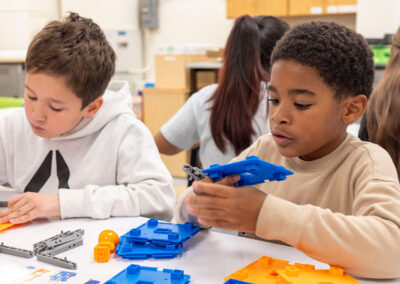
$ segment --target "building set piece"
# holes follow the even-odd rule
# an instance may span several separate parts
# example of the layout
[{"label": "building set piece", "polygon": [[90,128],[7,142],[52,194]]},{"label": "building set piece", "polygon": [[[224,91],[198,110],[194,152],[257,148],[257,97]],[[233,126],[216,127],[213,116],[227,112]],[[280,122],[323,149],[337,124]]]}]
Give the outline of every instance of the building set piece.
[{"label": "building set piece", "polygon": [[26,250],[8,246],[5,246],[3,242],[1,242],[0,247],[0,253],[2,253],[16,256],[26,258],[32,258],[34,254],[32,251]]},{"label": "building set piece", "polygon": [[132,230],[120,237],[120,242],[117,247],[116,254],[129,259],[143,259],[152,257],[155,258],[172,258],[183,252],[183,243],[193,236],[199,231],[199,227],[190,222],[183,224],[174,224],[166,222],[160,222],[156,219],[150,219],[145,223]]},{"label": "building set piece", "polygon": [[95,246],[94,251],[94,258],[96,262],[108,262],[110,258],[110,254],[115,251],[116,247],[119,243],[119,238],[117,234],[113,231],[111,230],[103,230],[99,235],[98,244]]},{"label": "building set piece", "polygon": [[79,246],[83,244],[82,236],[83,236],[85,230],[79,229],[74,231],[67,231],[65,232],[61,231],[61,233],[37,243],[33,245],[34,250],[34,254],[37,255],[37,260],[60,267],[70,269],[77,269],[77,264],[66,259],[65,257],[64,259],[55,257],[53,256]]},{"label": "building set piece", "polygon": [[109,280],[103,284],[117,284],[140,283],[165,284],[185,284],[189,283],[190,279],[190,275],[185,275],[183,270],[177,270],[163,269],[162,271],[158,271],[156,267],[149,267],[132,264],[113,277]]},{"label": "building set piece", "polygon": [[208,176],[215,181],[230,175],[236,174],[240,175],[240,180],[234,184],[237,186],[248,186],[263,183],[267,180],[272,181],[280,181],[285,180],[287,175],[292,175],[293,172],[281,166],[272,164],[262,160],[255,156],[248,156],[245,160],[223,165],[215,164],[210,166],[210,168],[204,170],[185,164],[182,169],[188,174],[190,180],[200,180]]},{"label": "building set piece", "polygon": [[230,275],[223,280],[227,281],[223,284],[237,284],[244,283],[248,284],[261,283],[267,284],[269,283],[273,284],[288,283],[295,284],[318,283],[343,284],[355,284],[359,282],[345,273],[341,267],[331,266],[329,270],[315,270],[314,265],[295,263],[294,265],[290,265],[288,261],[276,259],[266,256],[264,256]]},{"label": "building set piece", "polygon": [[[12,223],[6,222],[8,223],[1,223],[0,221],[0,232],[5,230],[13,226],[15,225]],[[7,206],[7,202],[6,203],[4,207],[8,207]],[[0,213],[2,212],[0,209]],[[0,206],[0,207],[2,207],[2,206]]]}]

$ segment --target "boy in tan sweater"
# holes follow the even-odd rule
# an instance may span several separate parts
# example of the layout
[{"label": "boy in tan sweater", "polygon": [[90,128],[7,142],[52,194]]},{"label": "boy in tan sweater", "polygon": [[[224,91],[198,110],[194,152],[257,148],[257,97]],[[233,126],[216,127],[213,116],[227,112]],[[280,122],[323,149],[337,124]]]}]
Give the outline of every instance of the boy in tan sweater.
[{"label": "boy in tan sweater", "polygon": [[239,155],[234,161],[244,160],[246,156],[255,155],[266,161],[283,166],[295,173],[286,180],[278,182],[268,182],[256,186],[235,188],[231,185],[238,177],[232,176],[214,184],[206,181],[197,182],[179,198],[176,217],[178,221],[194,220],[203,225],[252,233],[261,238],[269,240],[280,240],[304,252],[311,257],[326,263],[343,267],[347,272],[360,277],[381,278],[400,277],[400,188],[396,170],[388,153],[377,145],[362,141],[346,132],[346,128],[363,114],[372,88],[373,74],[372,52],[363,37],[342,26],[333,23],[314,22],[296,26],[278,42],[271,59],[272,68],[269,86],[269,100],[271,135],[262,136],[251,146]]}]

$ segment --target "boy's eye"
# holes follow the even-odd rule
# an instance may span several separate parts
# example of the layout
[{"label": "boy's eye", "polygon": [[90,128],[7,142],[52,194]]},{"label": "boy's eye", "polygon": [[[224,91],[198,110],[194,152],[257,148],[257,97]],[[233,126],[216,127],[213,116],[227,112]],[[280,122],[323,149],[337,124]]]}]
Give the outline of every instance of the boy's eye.
[{"label": "boy's eye", "polygon": [[53,111],[58,112],[62,111],[62,108],[56,108],[50,105],[50,107]]},{"label": "boy's eye", "polygon": [[28,98],[33,101],[37,100],[37,98],[35,97],[33,97],[29,95],[28,94]]},{"label": "boy's eye", "polygon": [[268,102],[272,104],[272,105],[276,105],[280,102],[279,101],[278,99],[268,98]]},{"label": "boy's eye", "polygon": [[296,107],[297,108],[302,110],[305,109],[309,108],[311,105],[312,104],[304,104],[294,103],[294,104]]}]

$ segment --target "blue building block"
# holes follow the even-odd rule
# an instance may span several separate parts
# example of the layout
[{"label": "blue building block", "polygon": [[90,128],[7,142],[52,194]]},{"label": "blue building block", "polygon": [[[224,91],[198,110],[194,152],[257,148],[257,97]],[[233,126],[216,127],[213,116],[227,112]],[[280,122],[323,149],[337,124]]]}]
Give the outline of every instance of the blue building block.
[{"label": "blue building block", "polygon": [[142,225],[136,228],[131,230],[126,234],[122,236],[122,240],[126,239],[129,243],[151,243],[168,245],[169,244],[180,244],[184,242],[194,235],[199,232],[199,226],[195,226],[192,222],[187,222],[184,224],[175,224],[164,222],[160,222],[156,219],[151,219]]},{"label": "blue building block", "polygon": [[163,269],[162,271],[158,271],[156,267],[149,267],[132,264],[103,284],[134,284],[132,283],[141,284],[185,284],[189,283],[190,275],[185,275],[183,270],[177,270]]},{"label": "blue building block", "polygon": [[233,279],[229,279],[225,282],[223,283],[226,284],[254,284],[256,283],[242,281],[240,280]]},{"label": "blue building block", "polygon": [[240,174],[240,180],[234,184],[237,186],[245,186],[258,184],[263,183],[267,180],[272,181],[278,181],[285,180],[287,175],[293,174],[293,172],[287,169],[282,166],[275,165],[262,160],[255,156],[248,156],[245,160],[232,163],[224,165],[215,164],[210,166],[211,167],[202,171],[202,172],[208,175],[212,180],[218,180],[230,175],[236,174]]},{"label": "blue building block", "polygon": [[100,282],[101,281],[93,280],[89,280],[83,284],[99,284]]},{"label": "blue building block", "polygon": [[172,258],[179,254],[183,253],[183,249],[181,244],[175,245],[176,244],[163,245],[151,243],[150,244],[136,243],[131,243],[125,238],[121,236],[120,242],[117,246],[116,250],[116,254],[124,258],[129,259],[137,259],[158,258]]}]

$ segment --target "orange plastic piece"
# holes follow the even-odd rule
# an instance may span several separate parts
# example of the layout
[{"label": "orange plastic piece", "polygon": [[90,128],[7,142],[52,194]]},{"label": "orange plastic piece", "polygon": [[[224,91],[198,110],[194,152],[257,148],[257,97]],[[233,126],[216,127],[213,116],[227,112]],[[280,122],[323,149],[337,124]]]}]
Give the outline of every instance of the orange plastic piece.
[{"label": "orange plastic piece", "polygon": [[[8,222],[6,223],[1,223],[0,221],[0,232],[9,228],[13,226],[15,225],[13,224]],[[0,209],[0,213],[2,212]]]},{"label": "orange plastic piece", "polygon": [[356,280],[344,272],[342,268],[334,266],[331,266],[329,270],[304,270],[298,267],[289,265],[283,270],[278,270],[278,273],[281,279],[280,283],[285,284],[301,284],[318,283],[341,284],[360,284],[360,282]]},{"label": "orange plastic piece", "polygon": [[279,276],[277,272],[280,269],[284,269],[289,263],[289,261],[275,259],[268,256],[264,256],[259,259],[255,261],[243,268],[235,272],[223,280],[227,281],[229,279],[234,279],[248,282],[253,283],[279,283]]},{"label": "orange plastic piece", "polygon": [[293,265],[289,265],[289,261],[276,259],[266,256],[264,256],[232,274],[224,279],[226,281],[229,279],[234,279],[252,283],[269,284],[308,284],[312,283],[325,284],[354,284],[359,282],[345,273],[341,267],[331,266],[329,270],[315,270],[314,265],[296,263]]},{"label": "orange plastic piece", "polygon": [[110,230],[105,230],[100,233],[99,238],[99,243],[95,246],[94,251],[94,258],[96,262],[108,262],[110,258],[110,254],[115,251],[115,249],[119,242],[119,238],[118,236],[114,231]]}]

